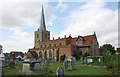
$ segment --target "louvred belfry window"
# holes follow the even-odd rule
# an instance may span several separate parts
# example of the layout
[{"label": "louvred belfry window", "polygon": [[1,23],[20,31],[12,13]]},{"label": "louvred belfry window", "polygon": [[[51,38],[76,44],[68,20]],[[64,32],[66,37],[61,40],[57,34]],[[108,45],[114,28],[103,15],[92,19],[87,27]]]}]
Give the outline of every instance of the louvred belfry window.
[{"label": "louvred belfry window", "polygon": [[39,34],[37,34],[37,38],[39,38]]}]

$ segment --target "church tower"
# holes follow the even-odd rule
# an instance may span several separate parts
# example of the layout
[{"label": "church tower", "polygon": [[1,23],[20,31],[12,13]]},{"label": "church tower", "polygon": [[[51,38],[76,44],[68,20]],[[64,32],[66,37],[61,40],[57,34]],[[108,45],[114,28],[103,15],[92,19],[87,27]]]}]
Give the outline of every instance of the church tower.
[{"label": "church tower", "polygon": [[35,42],[34,41],[35,48],[40,48],[40,42],[44,42],[50,40],[50,31],[48,31],[47,32],[45,23],[44,10],[42,5],[41,19],[40,22],[40,26],[38,30],[36,31],[35,32],[35,40],[34,38]]}]

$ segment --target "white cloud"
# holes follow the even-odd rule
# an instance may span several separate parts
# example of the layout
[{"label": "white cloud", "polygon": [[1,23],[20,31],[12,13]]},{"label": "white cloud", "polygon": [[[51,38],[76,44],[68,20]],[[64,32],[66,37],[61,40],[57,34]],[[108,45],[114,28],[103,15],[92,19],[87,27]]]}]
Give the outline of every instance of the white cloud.
[{"label": "white cloud", "polygon": [[72,34],[73,38],[74,36],[83,35],[81,36],[92,34],[93,34],[95,30],[96,33],[98,38],[98,40],[100,44],[101,45],[105,43],[111,43],[116,46],[117,46],[118,40],[118,34],[117,36],[118,30],[117,32],[118,26],[118,13],[117,15],[118,11],[117,10],[115,11],[112,10],[104,7],[105,5],[105,3],[103,2],[98,3],[94,2],[87,2],[87,3],[78,9],[77,9],[72,12],[71,13],[67,19],[66,25],[66,29],[61,32],[60,35],[62,37],[63,37],[65,33],[68,37],[69,34]]},{"label": "white cloud", "polygon": [[33,47],[34,45],[33,46],[34,39],[34,35],[23,31],[18,30],[14,30],[12,35],[9,37],[13,40],[5,40],[2,42],[0,43],[2,44],[4,49],[2,49],[6,52],[14,51],[18,51],[27,52],[28,49]]},{"label": "white cloud", "polygon": [[[12,3],[4,2],[6,3],[2,4],[2,8],[4,7],[4,9],[2,9],[2,14],[2,16],[0,12],[0,14],[2,17],[1,22],[0,23],[2,27],[0,27],[0,28],[5,30],[6,29],[10,30],[11,31],[13,32],[9,35],[11,36],[6,36],[3,38],[12,38],[10,39],[0,39],[1,40],[0,44],[2,44],[4,48],[4,52],[9,52],[13,50],[19,50],[24,52],[28,50],[30,48],[34,47],[34,31],[31,33],[28,32],[22,29],[27,28],[34,27],[38,28],[40,23],[41,9],[41,4],[43,4],[45,9],[46,10],[48,10],[45,13],[46,16],[51,17],[51,15],[49,11],[49,10],[51,7],[48,8],[48,4],[47,3],[33,2],[10,2]],[[2,31],[0,31],[0,36],[2,36],[3,35]],[[47,21],[53,18],[48,18],[46,19],[50,19],[48,20]],[[4,36],[5,35],[7,34],[4,34]]]},{"label": "white cloud", "polygon": [[64,2],[60,0],[57,6],[56,5],[56,9],[60,12],[63,12],[69,7],[63,3]]}]

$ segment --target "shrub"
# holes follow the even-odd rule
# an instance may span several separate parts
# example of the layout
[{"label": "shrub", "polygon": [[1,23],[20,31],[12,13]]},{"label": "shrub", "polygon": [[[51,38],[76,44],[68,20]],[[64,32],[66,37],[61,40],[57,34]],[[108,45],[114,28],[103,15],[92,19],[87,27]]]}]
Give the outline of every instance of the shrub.
[{"label": "shrub", "polygon": [[66,56],[65,54],[60,56],[60,61],[64,61]]},{"label": "shrub", "polygon": [[74,54],[73,55],[77,61],[78,60],[79,60],[81,56],[82,55]]}]

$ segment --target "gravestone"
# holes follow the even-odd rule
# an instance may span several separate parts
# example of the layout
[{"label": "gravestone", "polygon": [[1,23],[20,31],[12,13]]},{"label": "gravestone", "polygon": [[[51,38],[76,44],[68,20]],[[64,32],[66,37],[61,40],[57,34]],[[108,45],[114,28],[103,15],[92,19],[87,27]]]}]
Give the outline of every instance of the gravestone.
[{"label": "gravestone", "polygon": [[64,61],[64,70],[67,70],[68,68],[68,63],[66,58]]},{"label": "gravestone", "polygon": [[72,70],[76,68],[74,67],[75,65],[74,64],[75,60],[73,56],[71,59],[71,68]]},{"label": "gravestone", "polygon": [[83,58],[83,57],[80,58],[81,62],[82,64],[84,59]]},{"label": "gravestone", "polygon": [[76,61],[76,58],[74,56],[72,57],[74,62]]},{"label": "gravestone", "polygon": [[19,64],[18,63],[18,60],[16,60],[18,59],[14,60],[15,65]]},{"label": "gravestone", "polygon": [[101,61],[101,59],[99,57],[98,60],[99,64]]},{"label": "gravestone", "polygon": [[83,63],[87,63],[87,57],[84,57]]},{"label": "gravestone", "polygon": [[36,71],[39,71],[40,69],[40,63],[35,63],[34,66],[34,68],[32,68]]},{"label": "gravestone", "polygon": [[93,62],[93,59],[92,58],[88,58],[87,61],[88,64]]},{"label": "gravestone", "polygon": [[47,67],[48,67],[50,62],[47,60],[44,61],[44,66]]},{"label": "gravestone", "polygon": [[59,77],[63,77],[64,75],[64,69],[62,67],[58,67],[56,71],[57,76]]},{"label": "gravestone", "polygon": [[23,62],[23,67],[22,72],[30,74],[28,73],[32,72],[30,70],[30,66],[29,62]]}]

